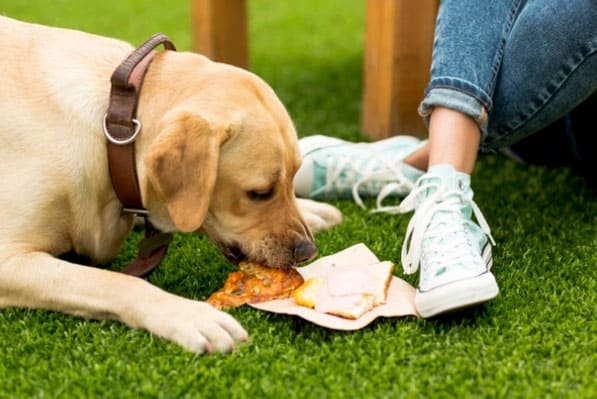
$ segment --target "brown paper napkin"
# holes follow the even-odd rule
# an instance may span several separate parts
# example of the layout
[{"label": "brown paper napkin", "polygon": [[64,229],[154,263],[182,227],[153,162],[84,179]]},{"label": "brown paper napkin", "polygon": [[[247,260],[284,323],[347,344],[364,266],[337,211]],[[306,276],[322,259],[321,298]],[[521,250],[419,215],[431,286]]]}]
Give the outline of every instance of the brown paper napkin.
[{"label": "brown paper napkin", "polygon": [[[276,300],[254,304],[250,304],[251,307],[265,311],[283,314],[296,315],[313,323],[328,328],[338,330],[357,330],[366,326],[380,316],[389,317],[418,316],[414,304],[415,289],[409,284],[400,278],[393,276],[389,286],[386,304],[375,307],[355,321],[336,316],[318,312],[312,309],[295,304],[293,298]],[[306,266],[296,269],[306,280],[312,277],[326,275],[333,268],[338,268],[355,265],[363,265],[379,263],[379,260],[364,244],[360,243],[350,247],[335,254],[324,257]]]}]

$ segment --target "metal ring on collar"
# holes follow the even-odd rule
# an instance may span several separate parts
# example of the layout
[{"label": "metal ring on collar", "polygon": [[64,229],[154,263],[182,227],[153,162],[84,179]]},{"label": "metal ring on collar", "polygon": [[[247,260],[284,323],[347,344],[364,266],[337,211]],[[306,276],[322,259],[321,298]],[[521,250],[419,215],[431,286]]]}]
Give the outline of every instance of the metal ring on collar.
[{"label": "metal ring on collar", "polygon": [[104,133],[107,139],[112,143],[116,145],[123,146],[134,142],[141,129],[141,124],[139,120],[134,118],[133,117],[132,122],[135,128],[133,133],[130,137],[123,139],[118,139],[113,137],[108,130],[107,125],[107,119],[108,115],[106,114],[103,120],[103,127]]}]

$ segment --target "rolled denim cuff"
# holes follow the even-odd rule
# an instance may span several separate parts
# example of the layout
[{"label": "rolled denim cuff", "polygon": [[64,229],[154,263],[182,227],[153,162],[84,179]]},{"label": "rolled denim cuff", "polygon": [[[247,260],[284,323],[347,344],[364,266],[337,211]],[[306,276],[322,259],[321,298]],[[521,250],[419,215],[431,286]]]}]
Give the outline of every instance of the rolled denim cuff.
[{"label": "rolled denim cuff", "polygon": [[[463,113],[471,117],[478,123],[483,139],[487,138],[488,115],[487,108],[491,107],[491,99],[483,93],[479,92],[476,95],[462,88],[456,87],[447,87],[439,85],[435,85],[431,82],[425,96],[418,109],[419,115],[422,116],[427,127],[429,126],[429,117],[434,107],[439,106],[455,110]],[[467,82],[460,81],[459,83],[462,84]],[[486,97],[482,99],[479,97]]]}]

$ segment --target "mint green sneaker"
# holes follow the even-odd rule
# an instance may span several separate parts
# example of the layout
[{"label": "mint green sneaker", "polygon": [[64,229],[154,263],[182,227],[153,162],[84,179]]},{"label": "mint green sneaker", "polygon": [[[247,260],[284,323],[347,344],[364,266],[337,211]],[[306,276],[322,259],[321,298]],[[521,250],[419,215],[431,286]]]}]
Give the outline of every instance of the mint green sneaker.
[{"label": "mint green sneaker", "polygon": [[372,143],[354,143],[327,136],[317,135],[299,139],[299,145],[303,158],[303,162],[294,179],[295,192],[297,196],[318,199],[336,199],[353,197],[357,204],[364,208],[361,196],[377,196],[384,190],[384,198],[389,195],[406,196],[414,186],[415,181],[424,173],[401,161],[426,143],[413,136],[396,136]]},{"label": "mint green sneaker", "polygon": [[[400,213],[415,211],[408,225],[402,251],[402,264],[406,274],[412,274],[420,267],[419,287],[416,292],[415,303],[418,312],[424,318],[484,302],[494,298],[498,295],[499,289],[494,276],[490,270],[492,265],[491,244],[495,245],[488,225],[481,212],[473,200],[473,193],[470,187],[470,176],[456,171],[449,165],[438,165],[429,169],[427,173],[417,181],[417,185],[395,210]],[[473,214],[477,223],[472,221]]]}]

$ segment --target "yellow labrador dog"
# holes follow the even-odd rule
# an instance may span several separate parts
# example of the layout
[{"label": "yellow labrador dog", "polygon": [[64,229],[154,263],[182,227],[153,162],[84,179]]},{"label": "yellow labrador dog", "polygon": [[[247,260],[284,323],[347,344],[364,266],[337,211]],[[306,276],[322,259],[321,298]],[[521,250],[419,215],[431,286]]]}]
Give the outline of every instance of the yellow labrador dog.
[{"label": "yellow labrador dog", "polygon": [[[119,320],[132,327],[142,328],[197,352],[229,351],[248,335],[235,319],[207,304],[170,294],[142,279],[115,272],[72,264],[57,257],[72,250],[102,264],[115,256],[134,223],[132,215],[123,214],[109,176],[102,121],[108,105],[111,74],[133,49],[128,43],[75,31],[24,23],[0,16],[0,69],[3,78],[0,93],[0,307],[42,308],[90,318]],[[301,162],[295,129],[283,105],[265,82],[247,71],[212,61],[193,53],[167,51],[156,54],[145,77],[137,115],[144,125],[135,147],[141,197],[152,224],[162,231],[203,232],[233,261],[247,259],[285,268],[312,258],[317,253],[308,225],[317,230],[339,223],[341,215],[334,207],[304,201],[302,212],[294,195],[292,179]]]}]

